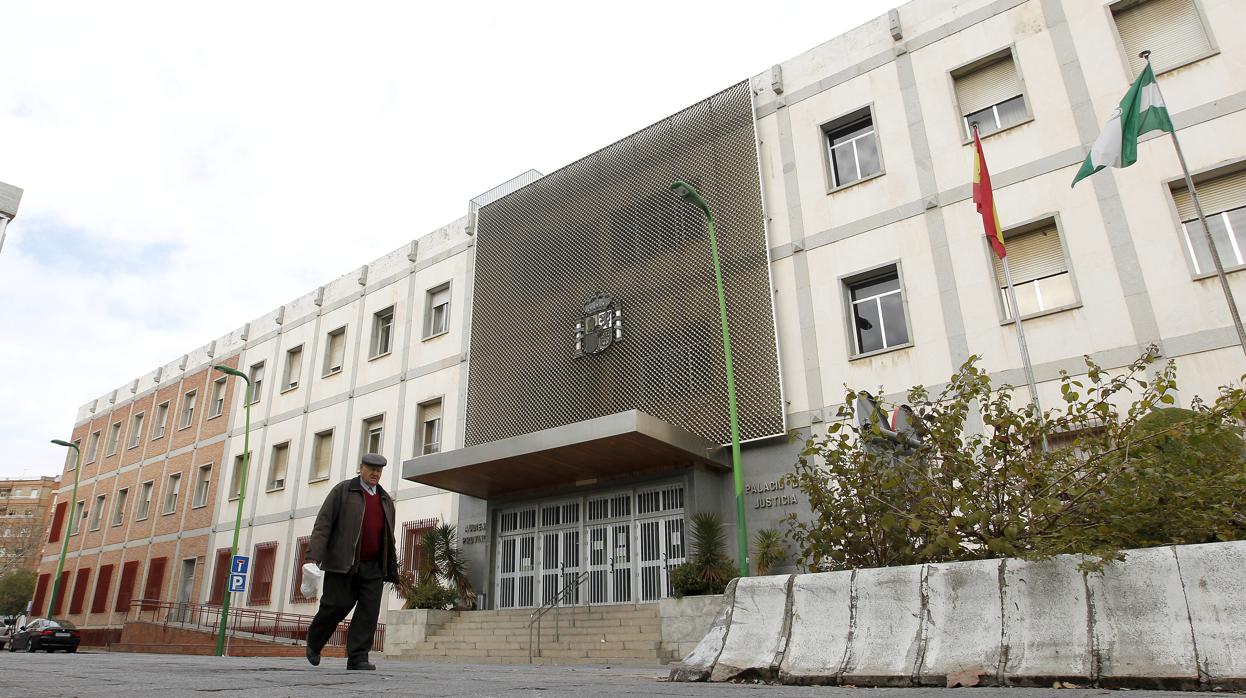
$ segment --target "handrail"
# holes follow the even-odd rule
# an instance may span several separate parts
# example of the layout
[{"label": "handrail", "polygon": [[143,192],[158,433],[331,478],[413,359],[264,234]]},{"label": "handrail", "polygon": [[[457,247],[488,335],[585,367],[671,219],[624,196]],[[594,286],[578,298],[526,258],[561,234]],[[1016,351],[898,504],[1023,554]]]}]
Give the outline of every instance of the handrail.
[{"label": "handrail", "polygon": [[[533,663],[534,652],[533,637],[533,626],[536,625],[536,654],[540,655],[541,631],[541,618],[551,610],[555,610],[555,642],[560,641],[559,626],[559,611],[562,604],[571,593],[578,590],[589,576],[589,572],[586,570],[579,573],[572,584],[564,586],[560,592],[550,601],[545,603],[531,614],[528,625],[529,641],[528,645],[529,653],[529,664]],[[561,585],[566,577],[565,572],[560,571],[558,578]],[[571,621],[574,625],[574,614]]]},{"label": "handrail", "polygon": [[[240,607],[232,607],[228,613],[228,628],[231,635],[240,632],[299,642],[306,641],[307,633],[314,616]],[[128,620],[145,621],[168,625],[199,627],[215,632],[219,628],[222,608],[218,605],[170,602],[151,599],[137,599],[132,602]],[[350,621],[340,622],[327,643],[331,646],[345,646]],[[384,623],[378,623],[374,635],[373,649],[383,651],[384,646]],[[150,613],[149,619],[143,618]]]}]

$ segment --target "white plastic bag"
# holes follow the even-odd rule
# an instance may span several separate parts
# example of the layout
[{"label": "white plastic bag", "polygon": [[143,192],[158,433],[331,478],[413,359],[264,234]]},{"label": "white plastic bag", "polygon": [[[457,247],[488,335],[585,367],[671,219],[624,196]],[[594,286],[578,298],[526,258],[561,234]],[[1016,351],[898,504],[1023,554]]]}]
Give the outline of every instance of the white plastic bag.
[{"label": "white plastic bag", "polygon": [[309,562],[304,564],[303,569],[303,574],[300,586],[300,592],[304,597],[309,598],[317,596],[323,576],[323,572],[317,564]]}]

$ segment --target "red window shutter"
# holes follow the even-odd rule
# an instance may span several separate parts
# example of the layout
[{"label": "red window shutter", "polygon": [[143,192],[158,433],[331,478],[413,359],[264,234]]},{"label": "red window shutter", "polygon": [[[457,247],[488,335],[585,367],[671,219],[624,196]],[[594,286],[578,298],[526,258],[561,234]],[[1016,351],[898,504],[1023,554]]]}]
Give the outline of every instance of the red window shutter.
[{"label": "red window shutter", "polygon": [[161,598],[165,569],[167,558],[161,557],[150,560],[148,573],[143,595],[143,610],[155,610]]},{"label": "red window shutter", "polygon": [[68,580],[70,575],[70,571],[63,571],[60,577],[59,586],[59,591],[56,597],[54,606],[49,615],[59,617],[64,606],[65,598],[68,592]]},{"label": "red window shutter", "polygon": [[304,603],[313,601],[318,597],[314,596],[304,596],[301,590],[301,586],[303,579],[303,566],[306,564],[310,541],[310,536],[297,538],[297,552],[293,576],[291,601],[295,603]]},{"label": "red window shutter", "polygon": [[80,614],[83,609],[83,605],[89,581],[90,568],[78,569],[75,579],[74,586],[69,609],[69,614]]},{"label": "red window shutter", "polygon": [[403,538],[402,565],[403,569],[414,574],[418,571],[424,552],[423,540],[425,535],[434,529],[439,522],[439,519],[432,518],[423,520],[403,522]]},{"label": "red window shutter", "polygon": [[129,607],[132,600],[140,561],[133,560],[126,562],[123,566],[114,606],[114,611],[125,614],[129,612]]},{"label": "red window shutter", "polygon": [[271,590],[274,573],[276,551],[278,545],[276,541],[259,543],[255,546],[251,590],[247,603],[254,605],[271,603]]},{"label": "red window shutter", "polygon": [[33,601],[31,608],[31,615],[43,615],[44,602],[45,602],[51,574],[40,574],[37,579]]},{"label": "red window shutter", "polygon": [[66,512],[66,508],[67,502],[61,501],[56,504],[54,511],[52,524],[48,542],[56,542],[60,540]]},{"label": "red window shutter", "polygon": [[111,583],[111,579],[115,565],[109,564],[101,567],[98,574],[93,598],[90,611],[93,613],[101,613],[106,612],[106,605],[109,588]]},{"label": "red window shutter", "polygon": [[218,548],[216,555],[215,567],[213,573],[212,584],[208,603],[212,605],[219,605],[223,604],[225,589],[230,566],[230,548]]}]

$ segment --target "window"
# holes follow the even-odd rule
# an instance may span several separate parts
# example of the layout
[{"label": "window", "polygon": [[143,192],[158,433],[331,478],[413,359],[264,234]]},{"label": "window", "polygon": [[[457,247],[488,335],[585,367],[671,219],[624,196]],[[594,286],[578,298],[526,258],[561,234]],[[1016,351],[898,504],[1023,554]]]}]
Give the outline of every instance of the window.
[{"label": "window", "polygon": [[83,516],[87,513],[84,500],[79,500],[76,504],[74,513],[71,517],[70,528],[70,536],[77,535],[82,521]]},{"label": "window", "polygon": [[173,514],[176,510],[180,488],[181,474],[174,474],[169,476],[166,488],[164,502],[163,515]]},{"label": "window", "polygon": [[966,140],[972,139],[972,124],[977,123],[980,134],[987,135],[1013,126],[1028,120],[1029,114],[1012,55],[1010,50],[970,65],[953,72],[955,90],[964,127]]},{"label": "window", "polygon": [[325,360],[323,371],[324,377],[341,372],[344,360],[346,327],[341,327],[330,332],[327,336]]},{"label": "window", "polygon": [[56,503],[54,510],[50,532],[48,540],[49,543],[54,543],[59,541],[64,523],[67,502],[61,501]]},{"label": "window", "polygon": [[294,569],[291,600],[294,603],[305,603],[317,600],[315,596],[310,597],[303,595],[301,588],[303,573],[303,566],[306,562],[306,558],[310,543],[310,536],[305,536],[297,539],[296,543],[297,547],[297,551]]},{"label": "window", "polygon": [[423,541],[426,534],[434,530],[438,522],[438,519],[424,519],[426,520],[404,522],[403,526],[401,568],[416,574],[420,569],[424,551]]},{"label": "window", "polygon": [[93,531],[98,530],[106,499],[105,495],[97,495],[94,504],[94,508],[91,512],[90,523],[90,530]]},{"label": "window", "polygon": [[275,566],[275,559],[278,543],[275,541],[256,544],[254,551],[254,569],[248,603],[250,605],[263,605],[271,602],[271,592]]},{"label": "window", "polygon": [[182,405],[182,415],[179,429],[185,429],[192,425],[197,395],[197,391],[193,390],[185,393]]},{"label": "window", "polygon": [[371,453],[381,453],[383,439],[384,421],[383,414],[363,420],[361,441],[360,460],[364,454]]},{"label": "window", "polygon": [[842,187],[878,174],[882,171],[877,139],[870,108],[866,107],[822,126],[827,148],[828,164],[832,188]]},{"label": "window", "polygon": [[142,610],[156,610],[162,595],[164,576],[167,560],[164,556],[150,560],[148,574],[144,588]]},{"label": "window", "polygon": [[390,353],[391,349],[395,309],[393,305],[374,314],[373,319],[370,358],[376,358]]},{"label": "window", "polygon": [[301,365],[303,346],[300,345],[287,351],[282,383],[282,391],[291,390],[298,387],[301,374]]},{"label": "window", "polygon": [[418,456],[440,452],[442,421],[442,403],[439,399],[420,404],[418,408],[418,440],[416,452]]},{"label": "window", "polygon": [[215,417],[221,415],[223,411],[227,389],[227,378],[221,377],[213,382],[209,406],[209,418]]},{"label": "window", "polygon": [[237,500],[242,494],[242,488],[244,484],[244,475],[243,471],[244,463],[244,455],[246,458],[246,466],[249,471],[251,463],[251,452],[245,454],[241,454],[235,457],[230,481],[229,500],[232,501]]},{"label": "window", "polygon": [[138,446],[140,442],[142,434],[142,428],[145,414],[141,412],[132,416],[131,421],[131,429],[127,443],[127,448],[134,448]]},{"label": "window", "polygon": [[[65,470],[72,473],[77,467],[77,460],[80,455],[80,451],[76,448],[74,449],[67,449],[66,456]],[[77,447],[81,447],[81,439],[77,439],[72,442]]]},{"label": "window", "polygon": [[[90,576],[90,568],[82,568],[77,571],[75,576],[73,589],[69,607],[69,614],[78,614],[82,613]],[[64,586],[61,593],[65,592]]]},{"label": "window", "polygon": [[907,344],[909,339],[898,268],[893,264],[879,270],[847,281],[851,309],[850,316],[853,327],[856,355],[862,355]]},{"label": "window", "polygon": [[334,433],[331,429],[314,434],[312,467],[309,480],[314,481],[328,478],[330,474]]},{"label": "window", "polygon": [[88,439],[86,458],[86,463],[91,463],[95,461],[97,454],[101,433],[99,430],[92,433]]},{"label": "window", "polygon": [[[1223,267],[1229,269],[1241,267],[1246,264],[1243,248],[1246,244],[1246,170],[1204,178],[1196,184],[1200,201]],[[1202,225],[1198,219],[1192,196],[1181,181],[1171,192],[1180,218],[1184,246],[1191,260],[1196,276],[1214,273],[1215,267]]]},{"label": "window", "polygon": [[251,381],[251,404],[259,403],[261,395],[265,369],[265,362],[259,362],[250,368],[249,376]]},{"label": "window", "polygon": [[192,503],[192,508],[205,507],[209,499],[212,464],[206,464],[199,467],[197,471],[194,495]]},{"label": "window", "polygon": [[223,603],[231,562],[231,548],[219,548],[216,552],[216,560],[213,574],[213,578],[208,603],[212,605],[219,605]]},{"label": "window", "polygon": [[154,481],[148,481],[142,484],[139,505],[136,514],[136,521],[145,520],[148,516],[153,495]]},{"label": "window", "polygon": [[1210,55],[1213,51],[1207,28],[1193,0],[1126,0],[1112,6],[1112,15],[1133,75],[1139,75],[1146,62],[1139,55],[1143,50],[1154,49],[1152,65],[1156,74],[1181,66]]},{"label": "window", "polygon": [[165,401],[156,407],[155,421],[153,425],[153,433],[152,440],[157,439],[163,436],[167,425],[168,416],[170,404],[169,401]]},{"label": "window", "polygon": [[[1077,302],[1071,275],[1068,271],[1059,233],[1054,219],[1047,220],[1013,231],[1005,231],[1007,258],[1022,318],[1055,309],[1069,307]],[[1006,284],[1002,261],[992,253],[996,286],[1000,291],[1005,319],[1014,317]]]},{"label": "window", "polygon": [[117,492],[111,524],[113,526],[118,526],[124,521],[125,509],[128,498],[128,488],[123,488]]},{"label": "window", "polygon": [[289,452],[289,441],[285,443],[274,445],[272,449],[267,487],[268,491],[280,490],[284,488],[288,462]]},{"label": "window", "polygon": [[106,455],[110,456],[115,454],[119,445],[121,428],[121,422],[116,422],[110,428],[106,451]]},{"label": "window", "polygon": [[430,338],[448,332],[449,326],[450,304],[450,284],[446,283],[426,291],[426,306],[424,339]]}]

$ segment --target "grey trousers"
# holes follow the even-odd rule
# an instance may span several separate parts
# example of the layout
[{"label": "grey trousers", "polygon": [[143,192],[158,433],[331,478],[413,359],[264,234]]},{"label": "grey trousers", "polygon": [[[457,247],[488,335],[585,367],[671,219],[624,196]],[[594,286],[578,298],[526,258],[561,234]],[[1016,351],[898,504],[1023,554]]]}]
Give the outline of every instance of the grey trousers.
[{"label": "grey trousers", "polygon": [[380,558],[362,562],[354,574],[346,574],[326,572],[319,609],[309,628],[306,642],[309,648],[319,653],[332,636],[339,623],[354,609],[347,636],[346,653],[349,665],[367,662],[373,642],[383,590],[381,562]]}]

